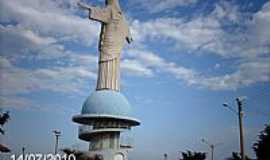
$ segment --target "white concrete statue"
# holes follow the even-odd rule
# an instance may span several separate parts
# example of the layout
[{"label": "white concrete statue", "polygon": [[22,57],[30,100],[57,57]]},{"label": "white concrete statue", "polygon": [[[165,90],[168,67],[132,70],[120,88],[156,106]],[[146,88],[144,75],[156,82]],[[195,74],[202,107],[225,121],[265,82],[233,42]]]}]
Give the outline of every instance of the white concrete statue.
[{"label": "white concrete statue", "polygon": [[125,42],[131,43],[132,39],[130,33],[128,24],[122,11],[119,4],[118,0],[106,0],[106,6],[103,8],[95,7],[91,6],[78,2],[78,6],[81,8],[89,11],[89,19],[92,20],[97,21],[101,23],[101,30],[99,44],[99,69],[98,73],[97,86],[96,90],[101,90],[106,89],[120,91],[120,55],[121,51],[124,46]]}]

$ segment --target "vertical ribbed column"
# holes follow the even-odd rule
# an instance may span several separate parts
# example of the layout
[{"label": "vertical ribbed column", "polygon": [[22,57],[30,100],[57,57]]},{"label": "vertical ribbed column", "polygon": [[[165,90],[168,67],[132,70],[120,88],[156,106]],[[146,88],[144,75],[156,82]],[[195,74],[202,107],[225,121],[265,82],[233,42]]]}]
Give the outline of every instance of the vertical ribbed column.
[{"label": "vertical ribbed column", "polygon": [[120,149],[120,132],[109,132],[107,133],[101,133],[93,138],[91,140],[89,147],[89,151],[112,149]]}]

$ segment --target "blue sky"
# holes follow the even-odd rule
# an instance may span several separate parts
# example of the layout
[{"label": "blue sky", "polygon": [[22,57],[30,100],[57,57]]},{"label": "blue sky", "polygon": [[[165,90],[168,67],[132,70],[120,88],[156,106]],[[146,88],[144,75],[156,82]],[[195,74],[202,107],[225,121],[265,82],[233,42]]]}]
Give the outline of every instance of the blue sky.
[{"label": "blue sky", "polygon": [[[258,133],[270,119],[270,92],[270,2],[263,0],[218,0],[154,0],[150,1],[138,0],[121,0],[121,5],[129,21],[134,42],[123,50],[121,65],[121,82],[122,92],[126,95],[133,107],[135,116],[142,121],[142,125],[131,132],[136,149],[130,153],[130,159],[152,160],[162,159],[163,153],[168,153],[170,159],[175,159],[179,155],[179,151],[192,150],[209,152],[208,147],[200,141],[202,137],[213,143],[224,143],[216,148],[215,157],[219,160],[229,156],[232,151],[238,151],[238,131],[237,116],[222,107],[222,103],[227,102],[235,108],[235,99],[238,95],[247,97],[244,103],[245,116],[244,120],[246,147],[248,156],[255,157],[251,147]],[[8,1],[0,0],[0,101],[1,109],[11,111],[11,119],[6,127],[7,135],[0,138],[13,149],[14,153],[19,153],[22,146],[26,146],[28,152],[42,152],[47,153],[53,151],[54,138],[51,131],[56,128],[62,129],[61,147],[87,148],[87,144],[77,139],[77,125],[71,122],[71,117],[80,112],[83,101],[95,88],[97,64],[97,40],[100,27],[98,23],[89,21],[85,12],[78,10],[75,0],[14,0]],[[95,5],[103,5],[103,1],[83,1]]]}]

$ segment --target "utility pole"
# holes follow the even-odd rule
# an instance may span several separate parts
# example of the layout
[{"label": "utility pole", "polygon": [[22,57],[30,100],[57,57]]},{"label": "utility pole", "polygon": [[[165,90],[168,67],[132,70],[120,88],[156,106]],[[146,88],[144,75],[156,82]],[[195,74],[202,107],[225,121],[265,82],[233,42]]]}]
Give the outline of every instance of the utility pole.
[{"label": "utility pole", "polygon": [[53,134],[54,133],[56,138],[55,145],[55,153],[54,151],[55,155],[56,155],[58,151],[58,148],[59,138],[61,135],[61,131],[57,130],[53,130]]},{"label": "utility pole", "polygon": [[234,111],[236,110],[232,108],[226,103],[224,103],[223,106],[226,107],[232,111],[237,114],[238,118],[239,126],[240,144],[240,150],[241,160],[245,160],[244,142],[244,137],[243,120],[244,115],[243,108],[243,102],[242,104],[243,98],[237,97],[236,99],[238,111]]},{"label": "utility pole", "polygon": [[22,147],[22,159],[25,160],[25,147]]},{"label": "utility pole", "polygon": [[239,121],[240,139],[240,149],[241,159],[244,160],[245,160],[244,145],[243,124],[243,119],[244,113],[242,109],[242,100],[240,98],[236,98],[237,103],[238,107],[238,117]]},{"label": "utility pole", "polygon": [[166,152],[164,155],[164,160],[168,160],[168,156]]},{"label": "utility pole", "polygon": [[216,146],[223,144],[224,143],[211,144],[205,139],[203,137],[202,142],[206,144],[207,144],[211,151],[211,160],[214,160],[214,150]]},{"label": "utility pole", "polygon": [[212,144],[211,146],[210,144],[211,154],[211,160],[215,159],[214,158],[214,147],[216,147]]}]

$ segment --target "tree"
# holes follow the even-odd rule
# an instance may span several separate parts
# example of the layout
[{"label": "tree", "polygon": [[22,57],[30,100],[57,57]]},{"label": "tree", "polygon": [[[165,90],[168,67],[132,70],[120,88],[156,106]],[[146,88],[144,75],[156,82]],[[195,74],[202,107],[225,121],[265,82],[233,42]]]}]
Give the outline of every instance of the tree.
[{"label": "tree", "polygon": [[[232,152],[232,157],[227,158],[226,160],[241,160],[241,158],[239,154],[240,153],[234,152]],[[245,160],[251,160],[249,157],[245,156]]]},{"label": "tree", "polygon": [[227,158],[226,160],[241,160],[241,158],[238,153],[234,152],[232,152],[232,157]]},{"label": "tree", "polygon": [[182,152],[182,158],[179,160],[205,160],[206,158],[206,153],[200,152],[194,152],[188,151],[185,153],[186,152]]},{"label": "tree", "polygon": [[10,115],[9,117],[9,112],[8,111],[2,114],[0,114],[0,126],[1,124],[0,131],[0,132],[3,136],[5,133],[2,127],[3,127],[6,122],[7,124],[8,119],[9,121]]},{"label": "tree", "polygon": [[261,131],[258,137],[259,137],[258,141],[253,144],[253,148],[255,152],[257,159],[258,160],[270,160],[270,124],[268,124],[263,131]]},{"label": "tree", "polygon": [[[8,111],[2,114],[0,112],[0,126],[1,124],[0,128],[0,132],[3,136],[5,133],[5,132],[3,128],[4,124],[6,124],[9,118],[10,118],[9,113]],[[10,152],[10,149],[6,146],[4,144],[0,144],[0,152]]]},{"label": "tree", "polygon": [[73,154],[76,158],[76,160],[102,160],[104,159],[102,155],[98,154],[90,153],[86,151],[87,152],[83,151],[75,150],[67,148],[66,148],[62,150],[65,154],[69,155]]}]

